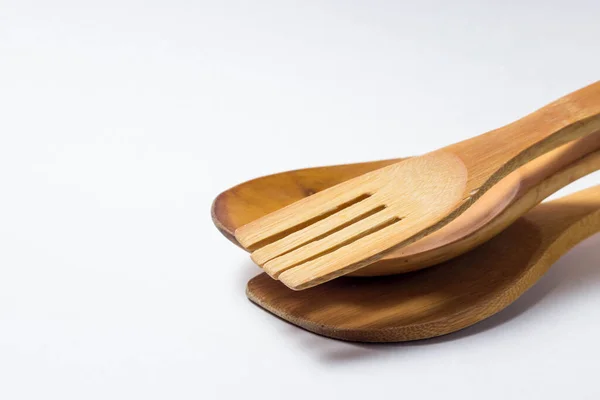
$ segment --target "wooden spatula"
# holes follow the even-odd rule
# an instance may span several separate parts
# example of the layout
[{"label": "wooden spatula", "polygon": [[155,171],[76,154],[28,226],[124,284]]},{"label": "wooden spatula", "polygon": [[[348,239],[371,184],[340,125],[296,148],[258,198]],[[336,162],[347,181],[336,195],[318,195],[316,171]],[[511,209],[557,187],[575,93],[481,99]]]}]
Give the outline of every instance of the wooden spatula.
[{"label": "wooden spatula", "polygon": [[500,234],[472,251],[439,265],[412,273],[378,278],[341,278],[305,291],[293,291],[263,273],[248,282],[247,295],[252,301],[276,315],[296,325],[321,335],[345,340],[371,342],[394,342],[429,338],[446,334],[468,327],[499,312],[516,300],[540,279],[553,263],[579,242],[600,231],[600,185],[554,201],[540,204]]},{"label": "wooden spatula", "polygon": [[507,126],[437,151],[376,170],[318,193],[237,229],[235,235],[238,241],[253,252],[252,259],[274,278],[297,290],[313,286],[357,270],[378,260],[390,251],[409,244],[441,228],[462,214],[480,197],[506,175],[535,158],[561,145],[600,130],[600,81],[564,97]]}]

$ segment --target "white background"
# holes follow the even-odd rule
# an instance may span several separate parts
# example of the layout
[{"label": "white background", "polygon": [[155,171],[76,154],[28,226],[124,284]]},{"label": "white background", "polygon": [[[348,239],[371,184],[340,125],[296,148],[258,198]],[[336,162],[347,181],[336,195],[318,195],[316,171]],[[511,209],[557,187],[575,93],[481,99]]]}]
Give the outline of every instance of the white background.
[{"label": "white background", "polygon": [[[244,180],[285,169],[416,155],[501,126],[569,92],[600,78],[600,3],[596,1],[273,1],[142,1],[126,0],[80,1],[0,1],[0,399],[305,399],[310,398],[597,399],[600,316],[599,235],[591,238],[563,258],[540,283],[504,312],[468,330],[439,339],[405,345],[357,345],[322,338],[280,321],[250,303],[243,294],[247,280],[258,272],[245,253],[224,239],[210,223],[210,203],[218,193]],[[592,175],[562,192],[600,183],[600,175]]]}]

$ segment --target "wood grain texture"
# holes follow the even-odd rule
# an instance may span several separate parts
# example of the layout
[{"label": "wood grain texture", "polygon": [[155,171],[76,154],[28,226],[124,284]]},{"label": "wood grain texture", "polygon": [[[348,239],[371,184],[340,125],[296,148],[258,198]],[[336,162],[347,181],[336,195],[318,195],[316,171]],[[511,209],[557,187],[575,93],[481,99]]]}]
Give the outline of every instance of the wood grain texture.
[{"label": "wood grain texture", "polygon": [[249,299],[265,309],[289,322],[315,333],[337,339],[367,342],[393,342],[425,339],[450,333],[468,327],[504,309],[539,280],[554,262],[580,241],[600,231],[600,185],[551,202],[539,205],[493,239],[466,254],[436,266],[412,273],[394,276],[363,279],[344,277],[304,291],[293,291],[264,273],[250,280],[246,289]]},{"label": "wood grain texture", "polygon": [[[354,272],[353,276],[368,276],[387,275],[413,271],[439,263],[461,254],[488,240],[545,198],[566,185],[600,168],[600,138],[600,132],[565,145],[537,159],[511,174],[487,193],[461,216],[440,230],[410,245],[392,252],[373,264]],[[286,172],[256,179],[243,183],[220,194],[213,203],[212,213],[215,224],[224,235],[237,244],[233,232],[238,227],[296,201],[361,174],[392,164],[399,160],[385,160],[375,162],[315,168]]]},{"label": "wood grain texture", "polygon": [[600,131],[600,81],[576,92],[572,93],[505,127],[425,155],[393,164],[322,191],[241,227],[235,231],[236,238],[245,247],[253,251],[252,259],[264,268],[266,272],[295,290],[302,290],[355,271],[381,259],[385,254],[410,244],[442,228],[466,211],[485,193],[511,172],[534,159],[566,143]]},{"label": "wood grain texture", "polygon": [[308,168],[283,172],[257,178],[237,185],[219,194],[212,203],[211,213],[214,224],[224,236],[238,246],[243,248],[234,235],[236,229],[304,198],[351,179],[386,166],[405,160],[406,158],[393,159],[350,164]]}]

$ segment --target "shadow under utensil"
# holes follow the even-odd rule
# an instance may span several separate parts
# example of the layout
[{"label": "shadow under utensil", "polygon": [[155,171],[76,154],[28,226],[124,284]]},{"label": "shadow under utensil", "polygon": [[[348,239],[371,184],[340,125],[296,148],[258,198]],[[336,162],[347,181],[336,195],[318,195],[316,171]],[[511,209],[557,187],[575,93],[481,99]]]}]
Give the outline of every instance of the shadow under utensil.
[{"label": "shadow under utensil", "polygon": [[250,260],[248,260],[240,267],[240,271],[237,274],[241,287],[244,288],[247,286],[248,281],[257,276],[261,274],[264,271]]}]

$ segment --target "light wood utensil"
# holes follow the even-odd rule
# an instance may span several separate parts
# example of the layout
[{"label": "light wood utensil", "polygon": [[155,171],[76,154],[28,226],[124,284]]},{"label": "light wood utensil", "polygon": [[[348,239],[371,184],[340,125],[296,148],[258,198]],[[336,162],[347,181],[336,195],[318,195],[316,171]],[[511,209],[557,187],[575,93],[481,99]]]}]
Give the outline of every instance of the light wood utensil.
[{"label": "light wood utensil", "polygon": [[[373,276],[395,274],[416,270],[442,262],[461,254],[488,240],[501,231],[542,200],[566,185],[590,173],[600,169],[600,132],[564,145],[520,168],[502,180],[462,215],[438,231],[407,246],[391,252],[373,264],[349,274],[353,276]],[[243,183],[221,193],[213,202],[212,213],[213,220],[218,229],[234,243],[239,245],[232,233],[239,227],[308,196],[355,177],[402,160],[395,159],[363,163],[313,168],[280,173],[259,178]]]},{"label": "light wood utensil", "polygon": [[521,166],[557,147],[600,130],[600,81],[564,97],[545,107],[507,126],[420,157],[415,157],[368,173],[313,195],[241,227],[235,231],[235,237],[246,248],[252,250],[252,259],[274,278],[280,280],[295,290],[305,289],[357,270],[375,262],[391,251],[407,245],[438,230],[462,214],[478,199],[504,177]]},{"label": "light wood utensil", "polygon": [[395,342],[429,338],[446,334],[468,327],[499,312],[513,302],[540,279],[553,263],[579,242],[600,231],[600,185],[554,201],[542,203],[494,238],[466,254],[436,266],[412,273],[387,277],[360,279],[344,277],[304,291],[293,291],[263,273],[249,281],[246,292],[250,300],[283,319],[317,334],[344,340],[368,342]]}]

